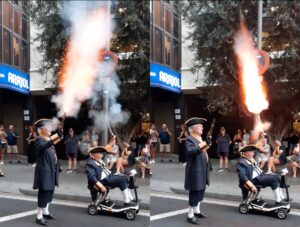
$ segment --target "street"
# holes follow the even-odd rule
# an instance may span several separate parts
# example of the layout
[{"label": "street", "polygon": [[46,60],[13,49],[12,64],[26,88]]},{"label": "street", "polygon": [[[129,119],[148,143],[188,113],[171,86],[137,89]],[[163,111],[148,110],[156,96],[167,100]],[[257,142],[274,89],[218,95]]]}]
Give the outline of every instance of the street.
[{"label": "street", "polygon": [[[200,226],[223,227],[235,227],[239,226],[250,227],[254,226],[258,227],[267,226],[278,227],[299,226],[300,216],[300,211],[298,210],[292,209],[286,220],[280,220],[272,216],[255,214],[251,213],[246,215],[243,215],[238,212],[238,202],[234,202],[212,199],[205,199],[201,206],[201,212],[206,213],[209,217],[205,219],[200,219]],[[169,194],[151,193],[151,227],[170,226],[174,227],[191,226],[193,225],[186,222],[188,209],[187,206],[187,196],[183,196],[175,194]]]},{"label": "street", "polygon": [[[93,216],[87,214],[87,204],[85,203],[61,201],[55,200],[51,206],[50,204],[50,212],[54,214],[57,219],[48,221],[49,226],[62,227],[74,226],[75,227],[90,226],[133,226],[131,227],[149,226],[149,212],[141,210],[134,221],[130,221],[118,216],[99,215]],[[22,196],[10,195],[2,193],[0,196],[0,227],[26,227],[39,226],[35,223],[36,215],[36,198]]]}]

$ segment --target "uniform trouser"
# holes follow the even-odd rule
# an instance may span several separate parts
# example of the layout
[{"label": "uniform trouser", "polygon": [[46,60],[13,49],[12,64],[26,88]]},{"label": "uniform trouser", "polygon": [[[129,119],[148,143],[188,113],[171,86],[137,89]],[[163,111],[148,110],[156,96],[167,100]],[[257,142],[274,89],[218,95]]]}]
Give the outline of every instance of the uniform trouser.
[{"label": "uniform trouser", "polygon": [[251,182],[255,185],[260,185],[264,187],[271,187],[273,191],[274,190],[279,187],[280,183],[280,176],[278,175],[265,175],[263,174],[251,180]]},{"label": "uniform trouser", "polygon": [[[102,180],[101,181],[102,184],[106,187],[113,188],[117,187],[122,191],[124,191],[127,187],[128,189],[128,178],[125,176],[120,176],[112,175],[114,176],[109,176]],[[96,189],[92,188],[91,190],[90,188],[91,197],[93,201],[96,199],[98,191]]]},{"label": "uniform trouser", "polygon": [[54,190],[45,190],[39,189],[38,192],[38,207],[40,208],[44,208],[46,207],[48,203],[52,202],[53,197],[54,193]]},{"label": "uniform trouser", "polygon": [[202,201],[204,197],[205,191],[206,190],[200,190],[198,191],[193,190],[189,191],[189,206],[194,207],[198,205],[198,203]]}]

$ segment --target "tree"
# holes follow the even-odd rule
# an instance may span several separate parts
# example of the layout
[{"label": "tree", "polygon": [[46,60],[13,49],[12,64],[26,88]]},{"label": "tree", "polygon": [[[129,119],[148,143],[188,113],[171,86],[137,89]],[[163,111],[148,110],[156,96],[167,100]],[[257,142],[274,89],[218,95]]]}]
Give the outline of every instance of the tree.
[{"label": "tree", "polygon": [[[237,56],[235,55],[233,47],[234,37],[239,28],[241,20],[245,22],[253,36],[256,37],[257,31],[257,1],[241,0],[227,0],[221,1],[213,0],[207,1],[180,1],[183,16],[187,23],[191,27],[191,31],[188,37],[192,42],[190,47],[194,52],[195,56],[193,68],[193,72],[204,71],[204,83],[207,87],[205,97],[208,101],[208,111],[213,112],[217,111],[221,114],[226,115],[236,109],[238,116],[249,115],[249,113],[240,99],[241,90],[238,79],[238,73]],[[283,52],[280,58],[271,59],[271,65],[268,71],[263,75],[267,84],[270,104],[269,110],[262,112],[264,116],[272,121],[274,126],[273,129],[281,129],[285,128],[283,124],[290,123],[294,113],[298,113],[300,109],[299,102],[299,88],[298,84],[300,80],[299,74],[300,68],[299,60],[300,52],[300,42],[299,38],[300,20],[299,12],[300,6],[300,1],[264,1],[264,12],[266,16],[264,20],[264,28],[267,36],[263,41],[263,49],[270,53],[279,50]]]},{"label": "tree", "polygon": [[[145,0],[140,1],[122,0],[112,2],[111,8],[116,24],[115,36],[111,43],[111,50],[117,54],[126,53],[126,57],[119,58],[119,64],[117,72],[121,82],[121,93],[119,101],[125,109],[131,113],[131,122],[129,122],[129,126],[141,119],[140,114],[148,111],[147,102],[148,98],[147,94],[149,66],[149,29],[150,23],[149,2]],[[63,56],[68,38],[68,32],[71,25],[62,19],[61,15],[62,1],[54,0],[56,1],[34,1],[30,6],[30,13],[31,19],[37,27],[39,32],[35,40],[39,42],[38,50],[42,53],[42,59],[44,63],[41,68],[41,71],[51,71],[55,77],[57,75],[62,65]]]}]

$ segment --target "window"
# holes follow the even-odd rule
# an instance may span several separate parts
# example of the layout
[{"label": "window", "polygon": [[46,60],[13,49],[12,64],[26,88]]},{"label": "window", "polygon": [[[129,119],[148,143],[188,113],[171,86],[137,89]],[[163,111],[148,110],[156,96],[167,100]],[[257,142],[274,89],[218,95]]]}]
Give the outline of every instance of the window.
[{"label": "window", "polygon": [[27,40],[27,21],[25,17],[24,16],[23,14],[22,19],[22,37]]},{"label": "window", "polygon": [[19,38],[15,36],[13,38],[13,52],[14,66],[15,66],[19,67],[19,63],[20,49]]},{"label": "window", "polygon": [[157,28],[155,28],[155,61],[161,63],[162,63],[162,32]]},{"label": "window", "polygon": [[171,14],[170,10],[166,8],[165,11],[165,28],[168,33],[172,34],[171,25]]},{"label": "window", "polygon": [[3,25],[7,27],[8,28],[10,28],[10,4],[6,1],[2,1],[3,3]]},{"label": "window", "polygon": [[178,17],[174,16],[173,19],[174,23],[173,21],[173,32],[175,33],[173,33],[176,38],[179,38],[179,32],[180,30],[179,21]]},{"label": "window", "polygon": [[171,65],[171,41],[170,37],[166,36],[165,37],[165,64],[170,65]]},{"label": "window", "polygon": [[3,29],[3,62],[7,64],[11,64],[11,44],[10,40],[11,36],[10,32],[5,29]]},{"label": "window", "polygon": [[155,19],[154,24],[160,27],[162,27],[162,7],[163,7],[160,1],[154,1],[154,9]]},{"label": "window", "polygon": [[174,67],[176,70],[180,70],[181,66],[181,59],[180,44],[179,42],[174,40]]},{"label": "window", "polygon": [[28,46],[26,42],[22,41],[22,58],[21,67],[23,71],[27,72],[28,70]]},{"label": "window", "polygon": [[19,34],[19,12],[16,10],[14,10],[14,32],[17,34]]}]

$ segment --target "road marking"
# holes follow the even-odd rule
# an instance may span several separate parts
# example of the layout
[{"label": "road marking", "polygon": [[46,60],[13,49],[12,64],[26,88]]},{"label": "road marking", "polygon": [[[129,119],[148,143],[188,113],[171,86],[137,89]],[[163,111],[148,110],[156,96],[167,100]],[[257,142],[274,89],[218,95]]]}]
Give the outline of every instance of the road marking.
[{"label": "road marking", "polygon": [[150,221],[153,221],[161,219],[166,218],[173,216],[174,216],[186,213],[188,212],[188,211],[187,207],[186,209],[176,210],[177,211],[168,212],[152,216],[150,216]]},{"label": "road marking", "polygon": [[35,209],[36,210],[28,211],[16,214],[5,216],[0,218],[0,223],[3,222],[12,220],[24,217],[33,215],[37,213],[37,210]]},{"label": "road marking", "polygon": [[[242,203],[240,202],[232,201],[217,199],[208,198],[204,198],[203,203],[219,205],[235,207],[237,207]],[[151,196],[161,198],[173,199],[177,200],[188,201],[188,200],[187,196],[180,195],[174,194],[165,194],[155,193],[151,192],[150,195]],[[300,216],[300,209],[296,209],[292,208],[289,214],[291,215]],[[151,201],[151,197],[150,196],[150,201]]]},{"label": "road marking", "polygon": [[[81,208],[87,208],[89,204],[90,203],[79,202],[71,201],[67,201],[54,199],[51,203],[51,204],[67,206]],[[0,198],[10,199],[28,201],[33,202],[37,202],[37,198],[27,196],[17,195],[6,195],[0,194]],[[140,210],[138,214],[138,216],[141,216],[150,217],[150,211],[146,210]],[[36,209],[35,212],[36,214]]]}]

